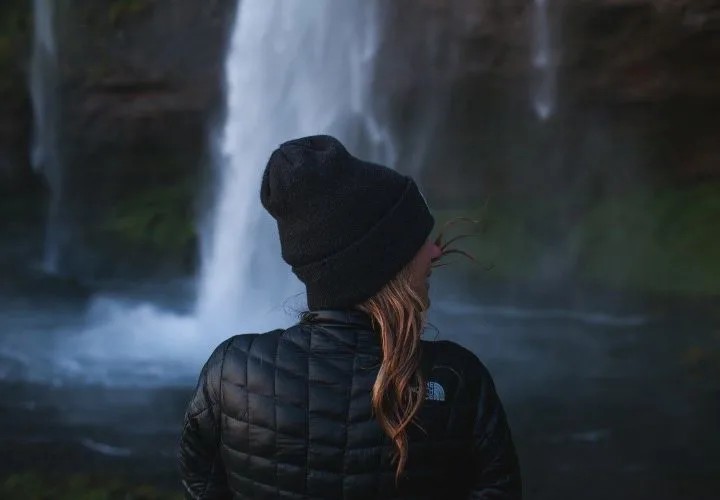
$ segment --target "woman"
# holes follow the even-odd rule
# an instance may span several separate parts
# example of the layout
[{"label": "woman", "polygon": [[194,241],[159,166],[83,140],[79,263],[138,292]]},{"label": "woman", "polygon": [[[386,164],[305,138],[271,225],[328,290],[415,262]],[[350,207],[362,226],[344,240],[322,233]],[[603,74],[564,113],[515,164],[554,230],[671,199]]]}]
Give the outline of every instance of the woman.
[{"label": "woman", "polygon": [[521,491],[520,473],[509,427],[489,373],[474,354],[452,342],[420,341],[428,305],[428,281],[433,263],[441,256],[441,249],[428,238],[435,222],[414,181],[385,167],[365,162],[349,154],[340,142],[329,136],[312,136],[284,143],[271,155],[262,180],[261,203],[277,221],[283,257],[306,287],[309,310],[296,326],[259,335],[238,335],[217,346],[201,372],[197,389],[187,411],[181,440],[180,463],[187,498],[201,499],[230,498],[352,499],[389,498],[443,498],[520,499]]}]

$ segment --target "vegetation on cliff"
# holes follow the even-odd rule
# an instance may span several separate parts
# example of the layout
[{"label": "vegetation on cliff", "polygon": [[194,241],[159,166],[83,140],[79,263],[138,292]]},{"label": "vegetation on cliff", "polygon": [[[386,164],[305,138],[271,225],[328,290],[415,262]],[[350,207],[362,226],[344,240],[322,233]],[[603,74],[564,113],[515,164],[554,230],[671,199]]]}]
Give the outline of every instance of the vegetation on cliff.
[{"label": "vegetation on cliff", "polygon": [[[576,215],[569,231],[558,237],[543,232],[543,220],[557,215],[553,201],[493,201],[485,208],[472,208],[468,210],[443,210],[437,212],[439,223],[457,216],[476,218],[483,222],[483,230],[477,237],[464,240],[462,246],[476,256],[480,265],[475,271],[478,281],[487,276],[503,279],[522,280],[541,278],[546,273],[601,287],[665,294],[694,295],[720,295],[720,232],[716,231],[720,217],[720,182],[687,187],[635,191],[602,201],[584,213]],[[469,269],[463,264],[463,272]]]},{"label": "vegetation on cliff", "polygon": [[154,0],[112,0],[108,8],[108,21],[113,25],[117,25],[135,16],[143,14],[152,7]]},{"label": "vegetation on cliff", "polygon": [[78,474],[65,477],[51,478],[31,472],[10,475],[0,480],[0,497],[9,499],[42,500],[51,498],[56,500],[179,500],[183,497],[180,493],[163,491],[154,486],[130,484],[119,478],[96,477]]},{"label": "vegetation on cliff", "polygon": [[119,237],[129,244],[142,246],[161,251],[175,251],[184,249],[194,241],[193,189],[190,181],[173,185],[141,190],[134,196],[121,202],[110,213],[103,227],[108,232]]},{"label": "vegetation on cliff", "polygon": [[29,22],[31,14],[27,0],[4,0],[0,4],[0,76],[0,91],[7,92],[7,86],[13,83],[10,79],[10,69],[14,74],[23,63],[29,38]]}]

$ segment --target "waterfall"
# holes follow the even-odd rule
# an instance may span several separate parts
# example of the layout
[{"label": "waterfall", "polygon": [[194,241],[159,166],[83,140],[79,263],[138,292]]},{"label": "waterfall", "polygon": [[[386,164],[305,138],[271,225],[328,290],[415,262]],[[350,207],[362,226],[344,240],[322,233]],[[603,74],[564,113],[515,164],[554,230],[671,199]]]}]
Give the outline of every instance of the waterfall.
[{"label": "waterfall", "polygon": [[59,272],[59,260],[63,245],[63,232],[61,211],[62,185],[62,171],[57,134],[59,124],[57,90],[58,83],[57,50],[54,28],[55,0],[34,0],[34,42],[30,74],[30,86],[34,123],[31,156],[32,167],[45,177],[50,192],[50,196],[46,227],[43,267],[46,272],[53,273]]},{"label": "waterfall", "polygon": [[225,121],[215,138],[217,153],[211,205],[199,223],[202,259],[194,309],[184,312],[168,310],[150,302],[99,295],[92,300],[80,332],[76,326],[58,335],[63,340],[52,348],[52,363],[40,362],[40,370],[52,369],[51,378],[134,385],[189,383],[214,346],[234,334],[267,331],[297,321],[285,312],[287,299],[295,300],[291,307],[303,309],[304,289],[281,258],[275,221],[263,210],[259,196],[261,175],[272,151],[282,142],[303,135],[326,133],[335,135],[348,145],[349,150],[373,161],[393,165],[396,153],[386,131],[373,119],[371,89],[376,54],[379,44],[376,0],[316,0],[309,2],[279,0],[240,0],[226,63],[226,100]]},{"label": "waterfall", "polygon": [[370,91],[375,56],[378,46],[376,3],[368,0],[295,2],[279,0],[244,0],[240,3],[226,65],[227,115],[219,146],[221,150],[212,217],[202,229],[202,266],[197,311],[202,329],[217,332],[244,331],[274,327],[282,316],[284,299],[303,296],[303,289],[282,260],[274,222],[259,203],[260,177],[270,154],[281,142],[300,136],[322,133],[337,135],[354,152],[376,161],[393,164],[394,151],[386,133],[372,118]]},{"label": "waterfall", "polygon": [[534,0],[533,12],[532,63],[537,79],[532,100],[535,113],[542,121],[547,119],[553,114],[555,107],[556,79],[548,12],[548,0]]}]

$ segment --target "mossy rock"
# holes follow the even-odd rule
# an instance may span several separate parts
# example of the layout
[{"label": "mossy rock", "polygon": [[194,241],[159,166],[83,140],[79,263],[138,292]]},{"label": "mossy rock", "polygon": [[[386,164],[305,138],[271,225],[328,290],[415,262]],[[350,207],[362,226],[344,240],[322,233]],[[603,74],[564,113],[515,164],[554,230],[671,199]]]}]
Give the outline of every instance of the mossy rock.
[{"label": "mossy rock", "polygon": [[[483,230],[474,237],[460,242],[456,245],[474,255],[480,265],[476,267],[478,271],[491,268],[487,273],[496,278],[524,281],[536,277],[543,264],[543,257],[554,253],[568,258],[567,268],[571,270],[573,279],[590,285],[652,293],[687,295],[720,295],[720,231],[716,228],[720,220],[720,183],[715,182],[688,187],[637,191],[602,201],[580,214],[565,233],[549,236],[538,229],[544,217],[552,217],[558,203],[534,200],[512,203],[506,202],[492,203],[485,209],[470,207],[465,210],[444,210],[435,212],[439,227],[447,220],[460,216],[479,219]],[[474,228],[467,226],[454,229],[453,234],[472,232]]]},{"label": "mossy rock", "polygon": [[[28,55],[31,36],[32,3],[25,0],[3,0],[0,4],[0,76],[0,91],[13,84],[17,85],[15,73],[22,67]],[[21,82],[24,87],[26,82]],[[14,67],[15,71],[11,71]]]},{"label": "mossy rock", "polygon": [[132,484],[119,478],[95,477],[80,475],[58,478],[47,477],[33,472],[27,472],[10,475],[0,480],[0,498],[32,500],[174,500],[183,498],[180,493],[163,491],[153,486]]},{"label": "mossy rock", "polygon": [[638,192],[602,203],[589,212],[569,237],[569,244],[576,245],[580,252],[582,277],[596,282],[642,290],[665,293],[698,294],[720,294],[720,232],[716,226],[720,221],[720,183],[707,184],[693,187]]},{"label": "mossy rock", "polygon": [[114,26],[119,25],[137,16],[145,13],[151,9],[155,2],[154,0],[114,0],[110,2],[107,13],[109,23]]},{"label": "mossy rock", "polygon": [[113,236],[132,245],[144,247],[159,251],[181,252],[194,242],[196,237],[194,223],[194,190],[191,181],[168,186],[148,188],[123,201],[111,211],[108,217],[102,225],[103,230]]}]

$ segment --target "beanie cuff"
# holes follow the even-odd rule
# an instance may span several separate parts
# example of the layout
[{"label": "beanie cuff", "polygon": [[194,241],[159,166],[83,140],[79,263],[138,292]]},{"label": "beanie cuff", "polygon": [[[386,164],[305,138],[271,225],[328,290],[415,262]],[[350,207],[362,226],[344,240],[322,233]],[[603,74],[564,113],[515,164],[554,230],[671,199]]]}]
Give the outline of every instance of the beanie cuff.
[{"label": "beanie cuff", "polygon": [[306,286],[308,306],[311,310],[339,308],[349,308],[362,302],[375,295],[411,261],[425,242],[434,225],[434,220],[424,199],[415,182],[408,178],[406,188],[398,201],[386,215],[361,238],[342,250],[315,262],[303,266],[293,267],[293,271]]}]

